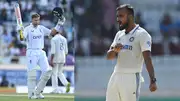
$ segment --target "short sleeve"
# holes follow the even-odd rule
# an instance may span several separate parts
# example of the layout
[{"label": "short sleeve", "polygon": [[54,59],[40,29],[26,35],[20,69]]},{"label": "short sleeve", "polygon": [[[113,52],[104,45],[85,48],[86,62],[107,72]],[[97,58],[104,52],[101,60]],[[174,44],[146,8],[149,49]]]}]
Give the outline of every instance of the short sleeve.
[{"label": "short sleeve", "polygon": [[118,32],[117,32],[115,37],[111,45],[111,47],[115,47],[115,46],[117,43],[118,36]]},{"label": "short sleeve", "polygon": [[42,25],[40,30],[42,30],[44,34],[44,36],[49,36],[51,32],[51,30],[43,26]]},{"label": "short sleeve", "polygon": [[143,51],[147,51],[147,50],[151,51],[152,39],[150,35],[146,32],[142,33],[141,33],[140,37],[139,35],[140,41],[140,45],[142,53]]},{"label": "short sleeve", "polygon": [[64,26],[60,25],[57,24],[54,29],[58,32],[62,33],[61,32],[63,31],[63,27]]},{"label": "short sleeve", "polygon": [[55,54],[55,42],[52,38],[51,41],[51,54]]}]

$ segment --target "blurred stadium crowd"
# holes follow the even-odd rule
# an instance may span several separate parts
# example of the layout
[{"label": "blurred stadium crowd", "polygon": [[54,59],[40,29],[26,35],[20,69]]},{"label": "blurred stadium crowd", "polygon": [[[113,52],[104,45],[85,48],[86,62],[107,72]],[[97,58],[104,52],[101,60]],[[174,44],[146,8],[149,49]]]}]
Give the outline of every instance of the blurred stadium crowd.
[{"label": "blurred stadium crowd", "polygon": [[[58,19],[53,16],[51,12],[54,7],[60,7],[64,8],[66,20],[64,27],[63,35],[67,38],[68,42],[68,48],[69,53],[67,57],[66,64],[64,65],[68,65],[70,66],[74,65],[74,52],[73,48],[74,44],[73,35],[74,30],[73,19],[73,6],[72,4],[73,0],[0,0],[0,64],[9,64],[14,63],[21,64],[25,64],[25,62],[20,60],[22,60],[26,59],[24,57],[26,53],[26,43],[19,40],[19,35],[16,31],[16,18],[14,12],[14,3],[18,1],[20,5],[21,13],[22,18],[24,27],[31,23],[31,15],[34,13],[39,13],[41,16],[41,21],[40,23],[48,28],[53,28],[56,24]],[[13,70],[4,70],[3,68],[8,68],[6,67],[2,67],[0,73],[0,86],[8,86],[21,85],[25,85],[26,83],[26,71],[21,70],[17,72],[16,68]],[[45,37],[45,45],[44,49],[46,52],[47,56],[49,56],[50,45],[50,41],[49,37]],[[73,76],[73,72],[66,71],[67,78],[72,84],[73,86]],[[50,79],[49,81],[48,85],[50,83]],[[9,63],[9,59],[10,57],[10,61]]]},{"label": "blurred stadium crowd", "polygon": [[[180,54],[179,37],[180,32],[179,28],[180,26],[180,22],[179,18],[180,16],[179,9],[180,11],[180,6],[179,0],[150,0],[152,1],[144,0],[139,0],[136,2],[133,0],[67,0],[66,4],[67,18],[67,22],[65,26],[65,35],[68,39],[70,52],[73,53],[73,47],[75,43],[76,47],[76,56],[92,56],[96,55],[101,56],[105,54],[108,49],[115,35],[118,30],[118,26],[116,22],[116,13],[115,9],[119,4],[128,3],[132,4],[134,6],[135,10],[136,23],[145,28],[151,35],[153,39],[152,52],[153,55],[159,55]],[[16,29],[16,22],[14,14],[13,6],[13,2],[18,0],[1,0],[0,3],[0,19],[0,45],[1,49],[0,54],[2,56],[7,56],[16,55],[25,56],[25,47],[24,43],[19,41],[17,36]],[[24,25],[28,25],[31,19],[30,15],[35,12],[40,13],[41,17],[41,23],[47,27],[52,28],[56,23],[57,19],[53,18],[51,11],[55,6],[59,6],[63,7],[63,3],[65,6],[65,0],[20,0],[21,4],[22,16]],[[47,53],[50,47],[48,38],[46,38],[45,43],[45,49]]]},{"label": "blurred stadium crowd", "polygon": [[110,45],[118,29],[118,27],[116,23],[116,10],[115,12],[116,7],[120,4],[126,3],[130,3],[135,9],[135,13],[136,23],[145,28],[151,35],[153,40],[152,51],[152,55],[161,55],[180,54],[180,44],[179,40],[180,36],[180,21],[179,19],[180,15],[179,11],[180,5],[180,0],[138,0],[138,2],[135,0],[75,0],[75,18],[77,19],[78,23],[77,34],[78,42],[76,50],[76,55],[81,56],[103,56],[109,48]]},{"label": "blurred stadium crowd", "polygon": [[[41,24],[51,29],[52,28],[54,27],[57,22],[57,18],[53,17],[52,13],[51,12],[54,7],[59,6],[64,8],[66,13],[65,12],[66,20],[67,20],[64,27],[64,36],[67,37],[69,46],[69,53],[72,54],[73,54],[73,42],[72,44],[73,38],[73,29],[72,16],[73,18],[72,9],[72,3],[70,3],[74,0],[18,0],[19,1],[20,1],[21,14],[24,26],[26,26],[30,23],[31,19],[31,14],[35,13],[39,13],[41,16]],[[0,0],[0,45],[1,50],[0,51],[0,56],[6,57],[9,56],[25,56],[25,51],[26,49],[25,42],[21,42],[19,41],[19,37],[16,31],[16,20],[14,12],[14,2],[17,2],[17,0],[5,0]],[[48,55],[50,47],[50,41],[47,36],[45,39],[45,45],[44,49]]]}]

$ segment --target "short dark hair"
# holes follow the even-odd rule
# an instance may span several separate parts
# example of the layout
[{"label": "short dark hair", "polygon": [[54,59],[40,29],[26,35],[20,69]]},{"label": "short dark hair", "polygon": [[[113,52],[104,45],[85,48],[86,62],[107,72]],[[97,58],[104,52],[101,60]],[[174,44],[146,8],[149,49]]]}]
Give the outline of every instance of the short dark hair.
[{"label": "short dark hair", "polygon": [[37,18],[41,16],[37,13],[34,14],[32,14],[31,18],[34,19],[32,18]]},{"label": "short dark hair", "polygon": [[134,8],[129,4],[124,4],[119,6],[116,8],[116,12],[117,11],[121,9],[125,9],[124,8],[128,11],[129,15],[130,13],[133,17],[134,15]]}]

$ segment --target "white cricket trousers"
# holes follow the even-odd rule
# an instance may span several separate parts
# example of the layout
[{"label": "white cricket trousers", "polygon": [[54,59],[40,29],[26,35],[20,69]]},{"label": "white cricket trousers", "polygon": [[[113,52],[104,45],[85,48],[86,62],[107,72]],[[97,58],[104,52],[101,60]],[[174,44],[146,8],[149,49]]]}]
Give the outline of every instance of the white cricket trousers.
[{"label": "white cricket trousers", "polygon": [[55,63],[53,68],[52,69],[52,86],[54,90],[58,90],[58,77],[64,86],[65,86],[69,83],[68,82],[66,78],[63,73],[64,64],[60,63]]},{"label": "white cricket trousers", "polygon": [[[47,57],[45,51],[44,51],[41,49],[29,49],[26,51],[27,63],[27,77],[28,93],[28,97],[31,97],[33,92],[34,92],[36,86],[37,86],[38,92],[38,93],[42,91],[43,91],[44,88],[47,82],[50,77],[52,72],[52,68],[49,66]],[[41,72],[41,77],[37,85],[36,80],[36,74],[37,66],[39,66],[41,70],[42,74]]]},{"label": "white cricket trousers", "polygon": [[44,72],[45,72],[49,70],[53,70],[52,69],[49,65],[47,57],[45,51],[44,51],[41,49],[28,49],[26,53],[27,59],[27,68],[28,66],[27,70],[29,71],[37,68],[38,65],[43,73]]},{"label": "white cricket trousers", "polygon": [[140,80],[141,78],[141,74],[139,73],[121,73],[115,72],[111,75],[108,85],[106,95],[106,101],[138,101],[139,97],[141,80]]}]

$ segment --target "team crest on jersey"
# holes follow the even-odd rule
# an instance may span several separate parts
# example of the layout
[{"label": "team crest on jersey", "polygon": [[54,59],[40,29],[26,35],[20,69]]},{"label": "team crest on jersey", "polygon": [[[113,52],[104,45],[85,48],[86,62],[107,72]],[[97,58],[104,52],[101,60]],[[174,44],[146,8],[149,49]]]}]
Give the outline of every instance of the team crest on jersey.
[{"label": "team crest on jersey", "polygon": [[134,40],[134,37],[132,37],[128,40],[131,42],[135,41]]}]

